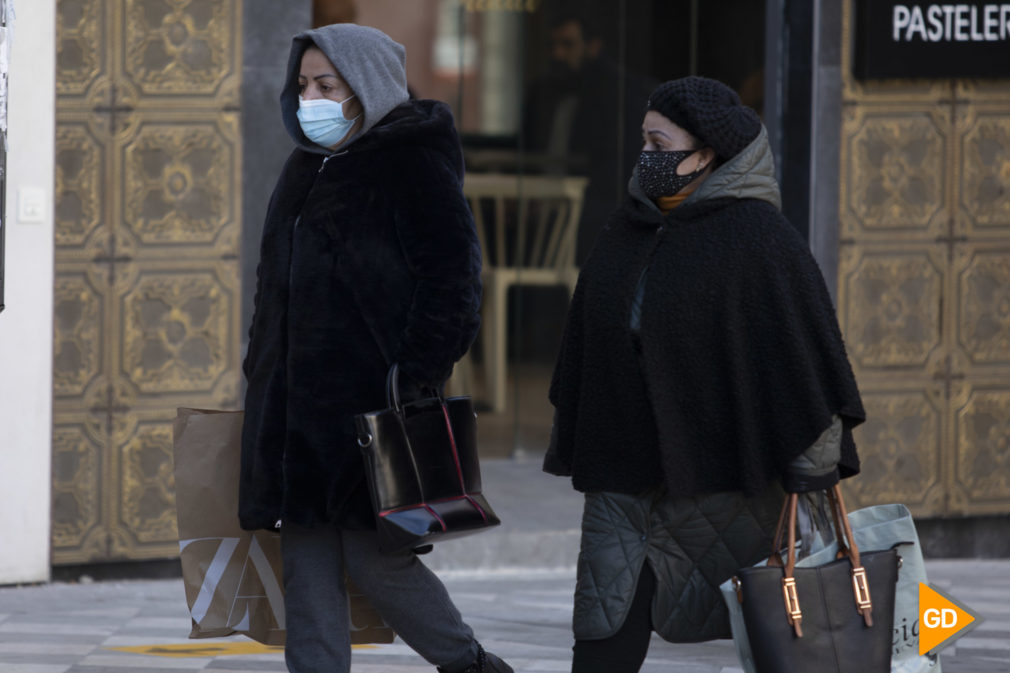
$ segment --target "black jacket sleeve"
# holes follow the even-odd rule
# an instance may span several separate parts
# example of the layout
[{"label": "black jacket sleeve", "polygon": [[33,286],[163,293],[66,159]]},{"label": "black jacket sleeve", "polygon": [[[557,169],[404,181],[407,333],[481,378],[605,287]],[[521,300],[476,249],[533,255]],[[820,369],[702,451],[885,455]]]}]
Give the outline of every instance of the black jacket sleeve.
[{"label": "black jacket sleeve", "polygon": [[397,235],[411,273],[417,281],[406,328],[393,356],[404,373],[423,385],[438,386],[449,377],[454,362],[466,352],[476,335],[479,324],[481,254],[472,215],[462,193],[458,175],[448,156],[433,150],[422,149],[410,154],[401,167],[405,177],[409,177],[409,188],[398,191],[398,201],[394,205]]}]

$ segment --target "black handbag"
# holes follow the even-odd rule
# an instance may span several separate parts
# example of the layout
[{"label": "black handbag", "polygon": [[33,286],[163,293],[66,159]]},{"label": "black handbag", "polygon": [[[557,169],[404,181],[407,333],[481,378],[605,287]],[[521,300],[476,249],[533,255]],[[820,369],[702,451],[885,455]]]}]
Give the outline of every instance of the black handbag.
[{"label": "black handbag", "polygon": [[394,553],[476,533],[501,522],[483,496],[476,442],[476,416],[470,396],[444,398],[439,394],[404,403],[400,401],[398,365],[394,364],[389,370],[386,383],[388,408],[355,416],[359,442],[363,454],[367,481],[376,518],[380,548],[383,552]]},{"label": "black handbag", "polygon": [[[796,539],[797,493],[789,494],[780,516],[772,554],[766,566],[740,569],[734,580],[757,673],[890,673],[891,662],[895,593],[900,560],[895,549],[860,554],[856,546],[838,484],[828,492],[839,549],[835,561],[816,567],[796,567]],[[788,527],[788,557],[783,563],[780,552],[784,525]]]}]

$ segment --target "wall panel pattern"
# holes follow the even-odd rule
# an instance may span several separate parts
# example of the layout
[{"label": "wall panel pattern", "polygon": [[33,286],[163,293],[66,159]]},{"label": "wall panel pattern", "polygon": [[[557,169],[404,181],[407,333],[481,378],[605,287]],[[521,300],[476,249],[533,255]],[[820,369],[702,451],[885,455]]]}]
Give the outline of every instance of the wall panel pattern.
[{"label": "wall panel pattern", "polygon": [[[895,501],[902,502],[913,508],[924,509],[941,506],[944,498],[941,431],[943,408],[943,394],[935,385],[922,389],[892,387],[875,391],[863,391],[863,398],[869,420],[859,429],[862,454],[862,474],[856,479],[848,482],[848,489],[862,499],[872,498],[879,493],[888,493]],[[865,451],[867,445],[874,447],[874,451]]]},{"label": "wall panel pattern", "polygon": [[855,506],[894,501],[906,502],[917,516],[1010,514],[1010,207],[1010,79],[986,81],[957,80],[859,82],[850,75],[853,2],[845,2],[843,26],[843,113],[840,205],[839,316],[870,419],[855,432],[863,462],[863,473],[847,485]]},{"label": "wall panel pattern", "polygon": [[177,406],[238,407],[240,302],[238,256],[241,212],[239,102],[241,66],[241,0],[59,0],[57,49],[56,252],[54,363],[53,558],[55,564],[171,557],[177,555],[171,425]]}]

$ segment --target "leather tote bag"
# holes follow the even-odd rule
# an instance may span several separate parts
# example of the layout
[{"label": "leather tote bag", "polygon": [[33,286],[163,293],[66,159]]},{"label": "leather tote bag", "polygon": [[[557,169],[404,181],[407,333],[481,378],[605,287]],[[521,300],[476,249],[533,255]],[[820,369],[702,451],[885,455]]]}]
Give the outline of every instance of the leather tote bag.
[{"label": "leather tote bag", "polygon": [[470,396],[444,398],[436,395],[404,403],[400,400],[397,364],[392,364],[387,377],[387,408],[355,416],[359,442],[363,455],[367,481],[376,518],[380,549],[384,552],[393,553],[425,546],[437,542],[469,535],[499,524],[499,520],[483,495],[476,443],[476,416]]},{"label": "leather tote bag", "polygon": [[[855,541],[839,487],[835,485],[828,493],[833,515],[837,546],[833,560],[814,567],[796,567],[796,531],[797,493],[788,495],[781,514],[772,554],[765,566],[740,569],[734,581],[746,628],[746,635],[757,673],[889,673],[891,668],[895,594],[900,560],[895,548],[861,554]],[[783,528],[788,530],[787,558],[783,561],[780,552]]]},{"label": "leather tote bag", "polygon": [[[857,545],[862,553],[897,548],[901,560],[895,600],[894,635],[890,673],[941,673],[941,663],[938,654],[918,655],[918,583],[929,583],[920,545],[912,514],[905,505],[893,503],[866,507],[849,513],[848,517]],[[756,673],[741,609],[732,580],[727,580],[720,588],[729,611],[734,643],[744,673]],[[797,562],[797,567],[822,565],[835,559],[838,549],[837,541],[832,540],[825,546],[815,547],[812,553]]]}]

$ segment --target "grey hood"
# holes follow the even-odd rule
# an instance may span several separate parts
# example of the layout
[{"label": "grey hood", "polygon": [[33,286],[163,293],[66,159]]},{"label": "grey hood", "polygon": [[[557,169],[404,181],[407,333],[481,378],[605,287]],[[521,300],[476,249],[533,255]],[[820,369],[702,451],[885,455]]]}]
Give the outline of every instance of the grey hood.
[{"label": "grey hood", "polygon": [[292,138],[302,149],[319,154],[330,154],[330,150],[312,142],[303,134],[297,118],[299,92],[298,79],[302,55],[309,46],[315,45],[325,54],[354,92],[362,105],[364,118],[361,127],[341,146],[342,150],[365,134],[392,110],[409,99],[406,81],[404,47],[377,29],[348,23],[330,25],[300,33],[293,38],[285,83],[280,98],[282,115],[285,127]]},{"label": "grey hood", "polygon": [[[683,205],[708,199],[723,198],[745,199],[750,198],[766,201],[781,210],[781,198],[775,174],[774,159],[763,124],[758,136],[741,152],[720,166],[684,201]],[[632,198],[659,213],[659,208],[644,192],[638,182],[638,169],[636,165],[629,182],[629,193]]]}]

